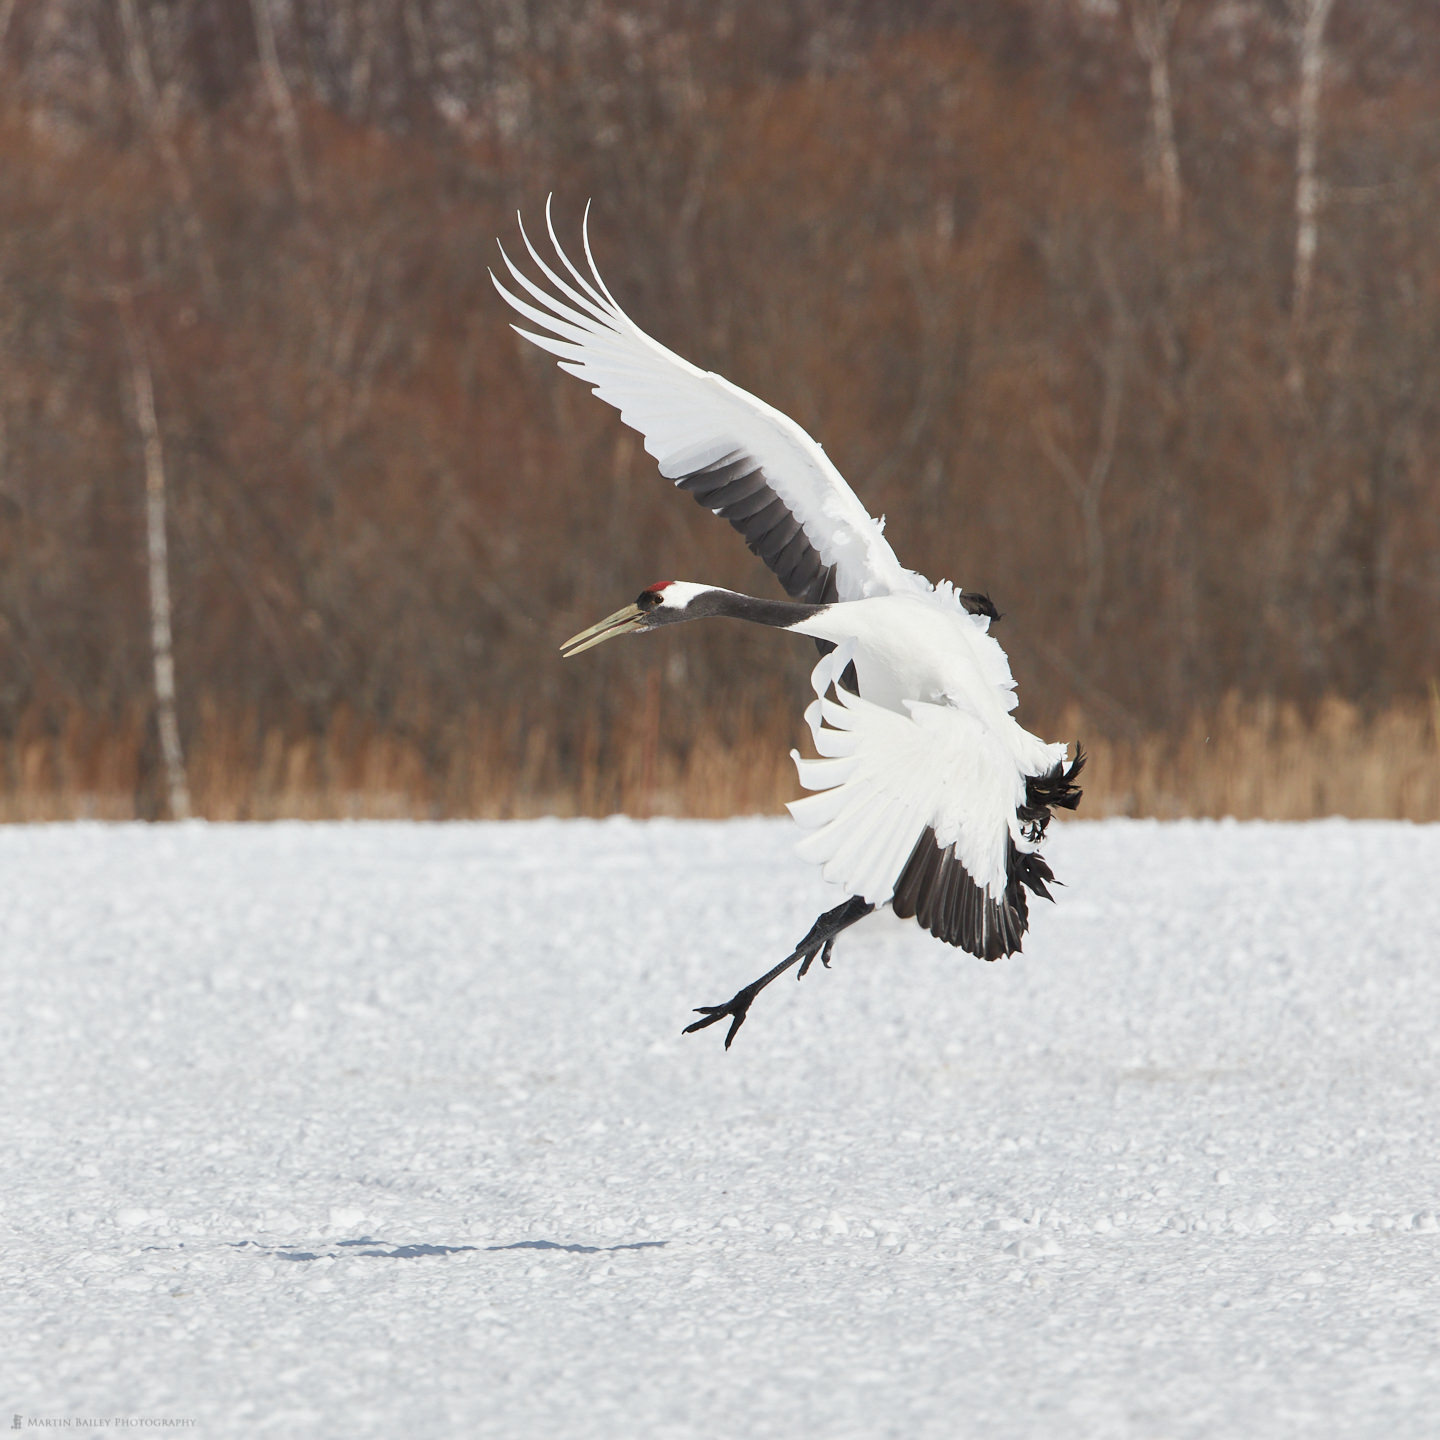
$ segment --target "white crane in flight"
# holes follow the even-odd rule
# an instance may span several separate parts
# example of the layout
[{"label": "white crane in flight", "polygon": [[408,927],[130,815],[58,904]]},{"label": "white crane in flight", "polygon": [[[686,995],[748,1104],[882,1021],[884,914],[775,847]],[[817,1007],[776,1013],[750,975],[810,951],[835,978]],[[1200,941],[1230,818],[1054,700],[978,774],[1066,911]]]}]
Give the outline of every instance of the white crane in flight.
[{"label": "white crane in flight", "polygon": [[793,757],[807,795],[787,807],[805,832],[798,849],[850,897],[821,916],[789,956],[722,1005],[700,1007],[686,1034],[729,1018],[728,1049],[758,992],[796,963],[802,978],[817,957],[827,967],[837,935],[881,905],[977,957],[990,960],[1019,951],[1028,925],[1028,891],[1048,898],[1053,874],[1038,851],[1053,807],[1076,808],[1083,752],[1040,740],[1016,722],[1014,684],[1005,654],[988,630],[998,615],[988,599],[902,567],[876,523],[818,444],[793,420],[716,374],[700,370],[644,333],[616,303],[593,262],[586,223],[582,233],[588,276],[571,261],[558,242],[547,202],[545,223],[560,269],[544,260],[520,224],[521,238],[544,283],[533,280],[500,251],[515,290],[491,275],[500,294],[533,328],[512,327],[585,382],[640,435],[663,475],[733,526],[777,577],[791,600],[760,599],[684,580],[652,584],[631,604],[566,642],[569,657],[615,636],[706,617],[732,617],[812,637],[825,652],[811,674],[815,697],[805,714],[819,759]]}]

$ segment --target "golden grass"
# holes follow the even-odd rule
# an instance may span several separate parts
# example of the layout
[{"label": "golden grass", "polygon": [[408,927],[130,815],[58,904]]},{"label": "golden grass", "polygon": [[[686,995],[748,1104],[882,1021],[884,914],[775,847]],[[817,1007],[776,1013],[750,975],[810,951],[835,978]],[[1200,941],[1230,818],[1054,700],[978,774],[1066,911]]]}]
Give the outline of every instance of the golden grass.
[{"label": "golden grass", "polygon": [[[187,749],[194,813],[213,820],[433,818],[504,818],[546,815],[660,814],[705,817],[777,812],[798,792],[789,758],[791,719],[730,735],[697,732],[681,751],[662,746],[653,691],[640,722],[622,737],[583,733],[567,761],[552,734],[512,713],[499,716],[476,711],[425,737],[378,729],[341,709],[322,735],[295,733],[205,704]],[[1440,821],[1440,697],[1438,692],[1429,704],[1401,704],[1368,720],[1344,701],[1328,700],[1309,718],[1290,706],[1228,700],[1212,715],[1198,716],[1179,737],[1114,738],[1076,712],[1068,715],[1056,733],[1081,737],[1090,755],[1081,815],[1306,819],[1330,815]],[[0,822],[154,818],[160,811],[152,720],[139,711],[104,719],[76,710],[58,724],[33,716],[0,746]]]},{"label": "golden grass", "polygon": [[[1197,716],[1180,737],[1115,741],[1092,731],[1084,810],[1089,816],[1124,815],[1161,817],[1198,816],[1299,820],[1332,816],[1440,821],[1440,695],[1429,704],[1396,705],[1368,720],[1352,705],[1337,699],[1325,700],[1308,720],[1294,707],[1265,701],[1247,705],[1232,696],[1211,716]],[[1086,733],[1074,719],[1061,734]]]}]

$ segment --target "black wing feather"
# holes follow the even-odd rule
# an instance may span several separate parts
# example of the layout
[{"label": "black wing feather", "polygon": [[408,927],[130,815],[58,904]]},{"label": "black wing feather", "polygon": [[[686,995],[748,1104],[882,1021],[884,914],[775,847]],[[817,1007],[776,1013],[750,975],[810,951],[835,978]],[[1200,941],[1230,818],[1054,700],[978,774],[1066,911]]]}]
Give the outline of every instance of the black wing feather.
[{"label": "black wing feather", "polygon": [[760,465],[750,455],[738,450],[676,480],[677,487],[688,491],[707,509],[727,520],[777,577],[789,596],[798,601],[816,604],[833,603],[838,597],[833,566],[826,566],[800,523],[769,483]]},{"label": "black wing feather", "polygon": [[[924,829],[893,888],[892,909],[899,918],[915,918],[927,932],[978,957],[991,960],[1020,951],[1029,920],[1028,892],[1052,900],[1047,884],[1054,883],[1053,871],[1038,852],[1023,852],[1007,837],[1006,885],[1000,898],[986,895],[958,859],[953,844],[941,850],[932,827]],[[1059,763],[1043,774],[1026,778],[1026,799],[1017,812],[1025,838],[1036,845],[1043,838],[1054,808],[1076,809],[1082,789],[1075,781],[1087,758],[1078,744],[1069,767]]]}]

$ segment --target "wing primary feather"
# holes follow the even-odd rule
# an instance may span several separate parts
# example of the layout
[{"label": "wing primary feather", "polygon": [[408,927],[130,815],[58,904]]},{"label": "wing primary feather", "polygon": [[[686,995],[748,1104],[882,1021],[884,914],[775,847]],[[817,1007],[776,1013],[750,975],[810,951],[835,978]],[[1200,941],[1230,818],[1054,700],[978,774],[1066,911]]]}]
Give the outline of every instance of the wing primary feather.
[{"label": "wing primary feather", "polygon": [[[553,337],[539,335],[516,324],[511,324],[510,328],[519,335],[546,352],[564,357],[569,349],[565,342],[555,340]],[[579,374],[578,363],[561,358],[559,367],[573,374]]]},{"label": "wing primary feather", "polygon": [[[579,285],[601,309],[605,308],[605,298],[572,262],[558,240],[553,223],[552,214],[553,192],[546,200],[545,214],[547,231],[551,242],[562,263]],[[587,202],[586,212],[588,217],[589,202]]]},{"label": "wing primary feather", "polygon": [[[539,310],[508,291],[499,279],[492,273],[492,283],[517,312],[549,331],[564,342],[582,349],[590,335],[582,326],[572,321],[568,321],[548,311]],[[512,264],[502,250],[502,256],[508,265]]]},{"label": "wing primary feather", "polygon": [[[529,278],[509,255],[503,243],[497,239],[497,248],[507,271],[514,281],[549,311],[568,317],[571,323],[583,331],[587,343],[593,344],[603,338],[596,326],[603,326],[603,316],[594,316],[586,309],[576,310]],[[521,226],[522,238],[533,258],[545,269],[542,262],[534,257],[534,248]]]},{"label": "wing primary feather", "polygon": [[502,259],[514,281],[539,303],[546,308],[548,324],[562,323],[585,338],[571,342],[578,345],[589,343],[594,335],[593,326],[597,323],[586,314],[573,309],[539,286],[517,267],[504,250],[503,246],[499,246]]},{"label": "wing primary feather", "polygon": [[628,318],[605,284],[594,259],[588,233],[588,220],[592,202],[587,201],[582,221],[582,241],[585,254],[595,283],[617,315],[628,322]]},{"label": "wing primary feather", "polygon": [[[577,291],[544,260],[532,242],[524,225],[523,218],[517,213],[517,220],[522,237],[531,258],[548,280],[563,294],[579,307],[581,311],[600,324],[609,326],[611,318],[602,303],[588,295]],[[551,234],[557,253],[564,260],[563,252],[556,241],[552,229]],[[549,207],[547,201],[547,227],[549,223]]]}]

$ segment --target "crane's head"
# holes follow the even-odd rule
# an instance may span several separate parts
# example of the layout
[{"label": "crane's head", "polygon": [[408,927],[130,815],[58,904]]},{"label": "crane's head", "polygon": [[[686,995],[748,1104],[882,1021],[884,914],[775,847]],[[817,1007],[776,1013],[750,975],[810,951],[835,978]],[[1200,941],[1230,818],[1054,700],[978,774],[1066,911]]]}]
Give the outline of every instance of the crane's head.
[{"label": "crane's head", "polygon": [[635,602],[569,639],[561,647],[562,656],[568,658],[613,637],[631,632],[652,629],[662,625],[696,617],[701,611],[691,608],[698,597],[715,593],[712,588],[688,582],[659,581],[641,592]]}]

